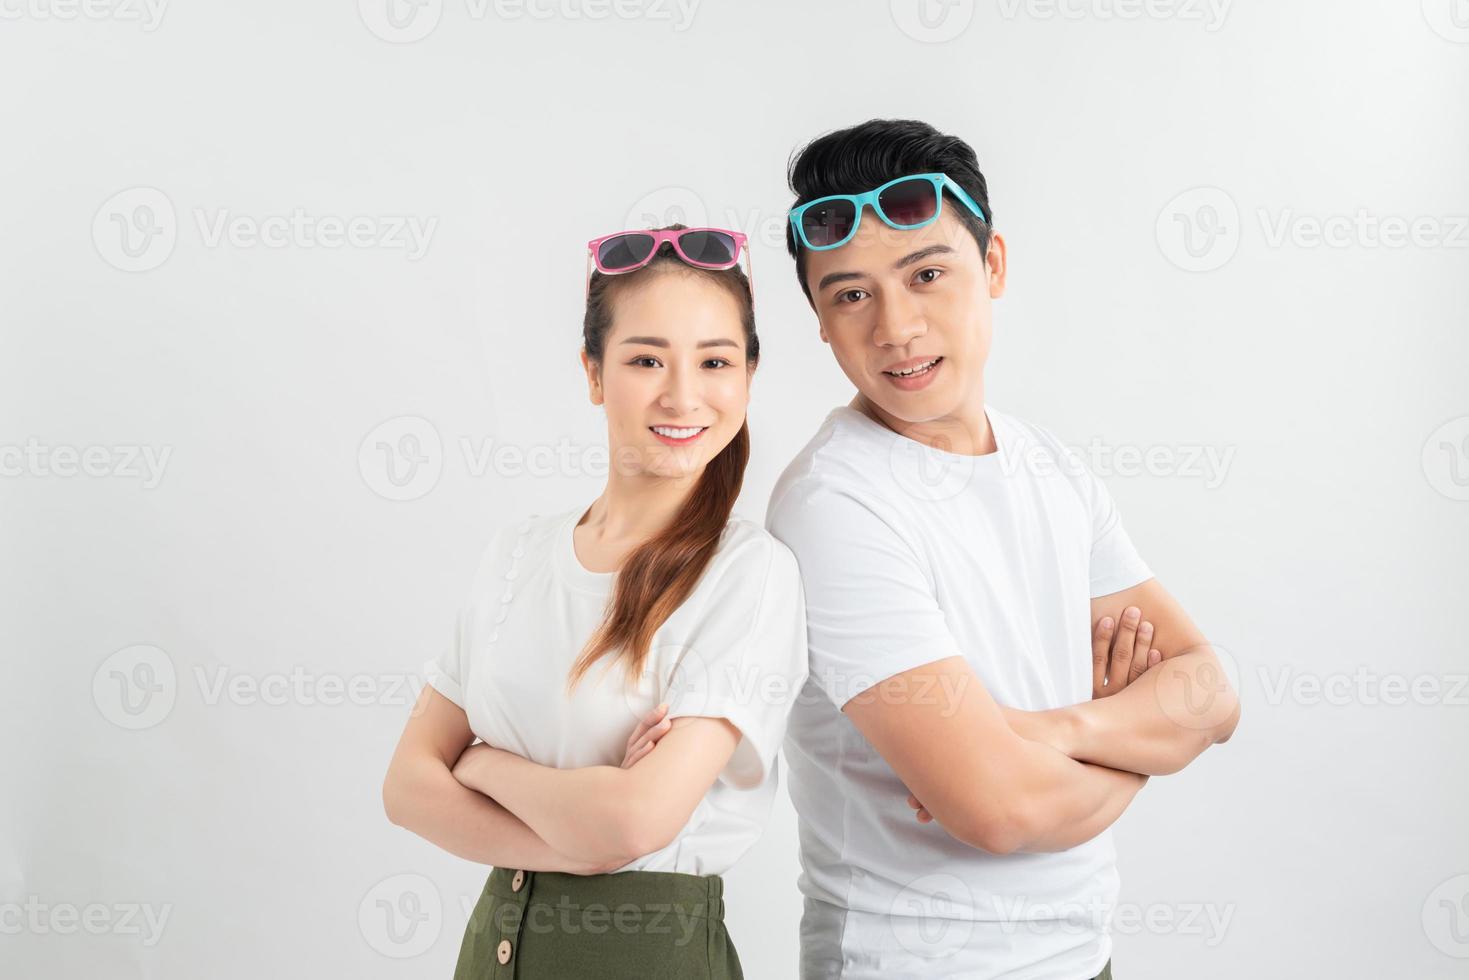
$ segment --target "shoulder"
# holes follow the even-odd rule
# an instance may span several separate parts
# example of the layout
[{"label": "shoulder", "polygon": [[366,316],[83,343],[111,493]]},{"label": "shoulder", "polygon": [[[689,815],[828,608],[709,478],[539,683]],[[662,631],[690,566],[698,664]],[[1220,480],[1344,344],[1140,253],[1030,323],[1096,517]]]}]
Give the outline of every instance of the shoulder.
[{"label": "shoulder", "polygon": [[788,547],[758,522],[734,515],[726,524],[718,547],[709,569],[720,576],[735,575],[742,581],[755,584],[772,580],[783,581],[798,578],[795,556]]},{"label": "shoulder", "polygon": [[1051,452],[1065,451],[1067,447],[1048,428],[1033,420],[1019,417],[987,406],[986,413],[992,424],[996,439],[1001,440],[1021,449],[1038,447]]},{"label": "shoulder", "polygon": [[841,406],[831,411],[813,437],[784,470],[774,487],[767,512],[767,526],[772,526],[783,517],[790,517],[825,499],[844,497],[880,510],[881,502],[898,490],[891,462],[896,435],[847,406]]}]

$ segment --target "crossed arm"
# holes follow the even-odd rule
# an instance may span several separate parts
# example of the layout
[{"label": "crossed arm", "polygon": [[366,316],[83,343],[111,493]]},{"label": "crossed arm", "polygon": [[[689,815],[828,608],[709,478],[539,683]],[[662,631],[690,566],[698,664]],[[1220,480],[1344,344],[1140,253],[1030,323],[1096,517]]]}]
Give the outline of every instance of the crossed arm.
[{"label": "crossed arm", "polygon": [[[1181,607],[1155,579],[1091,602],[1097,626],[1093,651],[1094,699],[1075,705],[1033,713],[996,705],[962,657],[953,657],[910,670],[849,701],[843,709],[910,789],[909,803],[922,823],[935,820],[957,839],[991,852],[1065,849],[1092,838],[1120,815],[1149,775],[1177,772],[1213,743],[1228,740],[1239,718],[1239,704],[1211,648]],[[910,704],[895,693],[935,681],[939,690],[957,692],[948,704]],[[931,751],[933,744],[947,747],[941,758]]]},{"label": "crossed arm", "polygon": [[715,718],[644,719],[629,738],[622,766],[594,766],[562,770],[537,764],[475,741],[464,710],[430,686],[424,688],[406,726],[383,782],[383,800],[388,819],[456,855],[480,863],[531,870],[591,874],[609,872],[667,845],[690,818],[698,803],[733,754],[740,731],[726,720]]},{"label": "crossed arm", "polygon": [[[1045,742],[1074,759],[1147,775],[1163,775],[1178,772],[1213,744],[1229,740],[1241,716],[1238,698],[1206,638],[1173,596],[1154,577],[1127,590],[1091,600],[1092,621],[1100,625],[1111,619],[1116,625],[1110,661],[1106,642],[1093,642],[1093,700],[1043,712],[1006,711],[1007,720],[1026,737]],[[1155,665],[1142,661],[1133,650],[1158,649],[1162,660]],[[1105,690],[1099,682],[1104,676],[1111,682]],[[1150,626],[1150,637],[1140,631]]]}]

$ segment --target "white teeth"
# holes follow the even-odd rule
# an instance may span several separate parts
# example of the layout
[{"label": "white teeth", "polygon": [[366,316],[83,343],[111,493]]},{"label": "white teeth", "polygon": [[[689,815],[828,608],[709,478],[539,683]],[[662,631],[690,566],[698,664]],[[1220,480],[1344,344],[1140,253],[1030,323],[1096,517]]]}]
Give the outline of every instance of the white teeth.
[{"label": "white teeth", "polygon": [[680,439],[687,439],[703,431],[703,427],[681,428],[675,428],[660,426],[655,426],[651,429],[659,434],[669,438]]},{"label": "white teeth", "polygon": [[925,372],[937,363],[938,358],[936,358],[907,370],[884,372],[893,376],[900,377],[907,377]]}]

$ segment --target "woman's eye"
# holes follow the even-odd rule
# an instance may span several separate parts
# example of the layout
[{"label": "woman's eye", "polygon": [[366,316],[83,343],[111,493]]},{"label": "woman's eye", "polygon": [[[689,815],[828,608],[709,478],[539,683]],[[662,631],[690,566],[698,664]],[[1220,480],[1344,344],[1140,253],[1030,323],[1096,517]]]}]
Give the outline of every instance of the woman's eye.
[{"label": "woman's eye", "polygon": [[726,367],[731,365],[731,362],[722,358],[710,358],[703,363],[707,366],[710,365],[714,365],[718,367]]},{"label": "woman's eye", "polygon": [[928,268],[919,271],[915,278],[919,281],[926,284],[934,281],[943,275],[943,271],[936,268]]},{"label": "woman's eye", "polygon": [[856,302],[866,295],[865,290],[855,289],[851,289],[838,294],[837,299],[838,303],[849,303]]},{"label": "woman's eye", "polygon": [[637,366],[651,366],[656,367],[659,363],[656,358],[649,356],[642,356],[634,359],[631,363]]}]

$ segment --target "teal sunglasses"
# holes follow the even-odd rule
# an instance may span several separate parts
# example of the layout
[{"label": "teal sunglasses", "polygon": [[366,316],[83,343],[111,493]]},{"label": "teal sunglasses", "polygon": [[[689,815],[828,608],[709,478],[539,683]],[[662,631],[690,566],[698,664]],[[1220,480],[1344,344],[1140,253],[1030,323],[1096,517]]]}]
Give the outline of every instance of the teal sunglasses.
[{"label": "teal sunglasses", "polygon": [[807,248],[816,251],[834,249],[848,242],[857,233],[864,206],[869,205],[881,220],[893,229],[910,230],[921,228],[937,220],[941,212],[944,188],[948,190],[982,221],[988,221],[983,211],[962,187],[944,173],[928,173],[897,178],[863,194],[826,196],[803,204],[790,212],[790,220],[802,244]]}]

